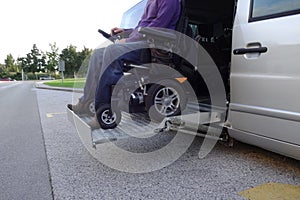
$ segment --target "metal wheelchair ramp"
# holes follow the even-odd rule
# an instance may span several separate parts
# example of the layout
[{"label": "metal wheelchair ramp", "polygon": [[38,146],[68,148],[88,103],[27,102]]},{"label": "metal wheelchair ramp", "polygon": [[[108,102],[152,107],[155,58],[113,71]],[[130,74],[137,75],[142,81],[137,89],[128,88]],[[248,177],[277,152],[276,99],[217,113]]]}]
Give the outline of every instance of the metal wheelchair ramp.
[{"label": "metal wheelchair ramp", "polygon": [[[220,121],[221,114],[217,112],[208,112],[210,111],[203,112],[195,111],[192,104],[187,107],[189,108],[187,112],[180,116],[172,117],[164,119],[161,123],[155,123],[144,117],[143,114],[130,114],[122,111],[122,118],[120,124],[116,128],[107,130],[99,129],[93,130],[89,127],[88,123],[91,119],[91,117],[81,116],[76,115],[74,112],[67,108],[67,113],[69,121],[73,123],[76,128],[79,135],[81,139],[86,147],[92,147],[96,148],[97,145],[118,140],[127,139],[131,137],[141,138],[145,138],[153,136],[164,132],[171,131],[178,131],[184,133],[198,135],[197,131],[199,124],[203,124],[214,123]],[[189,131],[185,131],[188,129]]]},{"label": "metal wheelchair ramp", "polygon": [[94,146],[95,148],[97,144],[100,144],[128,138],[133,137],[143,138],[144,137],[150,137],[155,134],[153,130],[157,128],[159,124],[157,123],[150,122],[150,120],[145,119],[142,114],[131,114],[122,112],[122,119],[120,123],[117,127],[113,129],[109,129],[105,130],[101,129],[92,130],[87,123],[91,120],[91,117],[81,116],[76,115],[74,112],[67,108],[68,121],[71,121],[76,128],[78,133],[80,137],[84,142],[85,144]]}]

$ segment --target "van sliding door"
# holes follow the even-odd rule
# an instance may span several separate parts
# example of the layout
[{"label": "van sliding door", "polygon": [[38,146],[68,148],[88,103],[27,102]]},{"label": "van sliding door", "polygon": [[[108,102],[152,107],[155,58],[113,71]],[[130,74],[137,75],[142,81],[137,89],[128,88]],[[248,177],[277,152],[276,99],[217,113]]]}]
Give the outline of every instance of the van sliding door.
[{"label": "van sliding door", "polygon": [[[233,129],[242,131],[245,134],[234,132],[239,139],[247,142],[251,136],[268,140],[277,141],[294,145],[300,145],[300,1],[296,0],[240,0],[238,5],[235,22],[233,30],[233,45],[232,64],[230,81],[231,85],[231,101],[228,121],[231,123]],[[300,153],[298,150],[299,157],[300,159]],[[274,148],[270,146],[266,148]],[[253,143],[258,142],[253,140]]]}]

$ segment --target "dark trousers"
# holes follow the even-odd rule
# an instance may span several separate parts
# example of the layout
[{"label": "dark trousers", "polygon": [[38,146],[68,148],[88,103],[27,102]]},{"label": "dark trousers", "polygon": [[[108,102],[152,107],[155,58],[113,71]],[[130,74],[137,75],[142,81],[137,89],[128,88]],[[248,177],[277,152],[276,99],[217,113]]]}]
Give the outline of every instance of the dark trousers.
[{"label": "dark trousers", "polygon": [[123,75],[123,71],[124,61],[132,61],[136,64],[142,64],[141,58],[141,54],[142,50],[138,49],[127,53],[121,56],[115,60],[110,64],[109,64],[100,77],[96,91],[95,98],[95,106],[96,112],[100,106],[104,104],[111,104],[112,85],[118,84],[117,83]]}]

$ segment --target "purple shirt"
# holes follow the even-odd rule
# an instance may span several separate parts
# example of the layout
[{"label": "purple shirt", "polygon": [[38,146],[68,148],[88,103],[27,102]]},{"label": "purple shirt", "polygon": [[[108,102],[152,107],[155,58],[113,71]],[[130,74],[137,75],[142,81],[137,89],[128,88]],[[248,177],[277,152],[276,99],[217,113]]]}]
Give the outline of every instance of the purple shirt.
[{"label": "purple shirt", "polygon": [[180,4],[179,0],[148,0],[145,10],[137,26],[129,36],[126,40],[126,42],[132,42],[137,41],[141,39],[141,34],[138,33],[137,29],[140,27],[153,27],[160,28],[175,29],[180,13]]}]

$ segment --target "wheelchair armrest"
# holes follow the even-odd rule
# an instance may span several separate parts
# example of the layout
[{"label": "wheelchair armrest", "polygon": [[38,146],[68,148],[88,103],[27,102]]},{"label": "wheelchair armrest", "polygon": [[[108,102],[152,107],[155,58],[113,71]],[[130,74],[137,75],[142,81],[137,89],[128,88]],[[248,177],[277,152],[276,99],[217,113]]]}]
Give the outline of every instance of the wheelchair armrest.
[{"label": "wheelchair armrest", "polygon": [[175,41],[177,38],[175,34],[168,32],[148,27],[139,27],[138,30],[138,32],[147,36],[152,37],[155,39],[162,40]]}]

